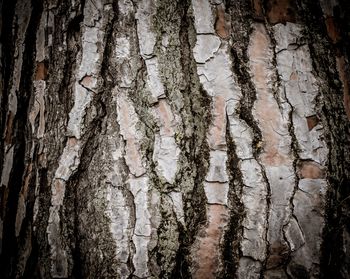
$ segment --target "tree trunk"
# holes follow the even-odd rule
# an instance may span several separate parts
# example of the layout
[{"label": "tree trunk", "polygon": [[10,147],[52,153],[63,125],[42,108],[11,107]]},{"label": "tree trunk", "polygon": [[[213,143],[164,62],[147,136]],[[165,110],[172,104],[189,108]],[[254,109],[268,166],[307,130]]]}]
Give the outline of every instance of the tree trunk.
[{"label": "tree trunk", "polygon": [[70,0],[0,0],[1,14],[0,128],[2,137],[0,149],[1,182],[0,195],[0,278],[350,278],[350,77],[349,73],[350,33],[350,8],[346,0],[264,0],[191,0]]}]

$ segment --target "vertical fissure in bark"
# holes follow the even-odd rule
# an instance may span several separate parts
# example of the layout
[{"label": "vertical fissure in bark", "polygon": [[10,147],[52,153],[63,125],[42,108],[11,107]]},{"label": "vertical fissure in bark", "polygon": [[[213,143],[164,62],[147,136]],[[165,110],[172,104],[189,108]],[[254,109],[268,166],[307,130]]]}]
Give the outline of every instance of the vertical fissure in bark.
[{"label": "vertical fissure in bark", "polygon": [[24,276],[29,277],[37,277],[42,276],[50,278],[49,271],[49,263],[45,262],[48,257],[49,259],[48,243],[46,235],[46,229],[48,221],[48,214],[50,205],[50,201],[48,198],[51,192],[50,185],[48,181],[48,172],[47,168],[41,166],[38,170],[38,181],[39,193],[38,202],[40,205],[40,210],[38,211],[36,219],[34,223],[35,228],[34,235],[34,242],[30,256],[28,262],[26,271]]},{"label": "vertical fissure in bark", "polygon": [[[164,189],[164,192],[179,191],[183,197],[184,215],[184,225],[180,220],[176,220],[176,228],[178,235],[176,240],[177,250],[170,258],[168,248],[161,243],[159,247],[164,260],[160,260],[159,264],[170,266],[170,270],[164,270],[162,274],[174,278],[186,278],[191,277],[190,268],[191,262],[190,257],[190,250],[201,223],[205,222],[205,198],[203,186],[209,154],[205,139],[210,116],[208,113],[210,104],[208,101],[206,92],[200,87],[192,52],[195,42],[195,34],[190,12],[190,1],[162,1],[157,7],[157,11],[154,21],[154,27],[157,33],[157,40],[155,48],[155,52],[159,60],[159,64],[165,95],[174,114],[180,117],[181,121],[175,134],[175,142],[180,150],[177,162],[177,169],[174,182]],[[169,43],[164,51],[162,43],[163,38],[168,38]],[[167,231],[162,231],[165,235],[169,234],[171,227],[167,227]],[[169,264],[169,259],[173,259],[175,264]]]},{"label": "vertical fissure in bark", "polygon": [[[25,172],[23,176],[23,183],[18,197],[19,201],[21,198],[25,199],[25,215],[20,225],[20,232],[18,238],[18,251],[16,256],[18,260],[16,267],[15,277],[19,278],[23,277],[26,271],[32,269],[34,265],[32,259],[30,259],[32,252],[34,246],[36,246],[36,242],[34,228],[33,224],[34,222],[34,211],[35,197],[34,184],[36,186],[37,174],[31,170],[38,168],[38,163],[35,159],[31,162],[28,162]],[[35,141],[33,141],[34,147],[33,154],[33,158],[36,158],[38,153],[38,146]],[[23,210],[19,205],[17,210]],[[32,189],[26,190],[25,188],[28,187]],[[16,223],[18,216],[18,211],[16,217]],[[27,194],[23,193],[27,191]],[[36,254],[35,250],[33,254]],[[31,139],[30,135],[28,138]]]},{"label": "vertical fissure in bark", "polygon": [[[177,140],[181,150],[179,162],[182,166],[181,157],[190,159],[189,166],[193,166],[189,169],[185,164],[179,171],[177,182],[181,189],[181,185],[186,183],[186,177],[188,177],[192,168],[196,170],[194,178],[194,187],[185,198],[184,208],[186,228],[179,224],[179,240],[180,244],[177,254],[177,261],[172,274],[172,278],[186,278],[191,276],[190,269],[191,262],[189,261],[190,249],[194,241],[199,229],[199,224],[203,223],[205,219],[205,210],[204,203],[205,197],[203,185],[208,166],[209,156],[209,150],[205,138],[211,118],[209,111],[210,103],[207,92],[200,86],[196,70],[195,61],[193,57],[193,50],[195,43],[195,33],[193,23],[193,16],[190,12],[190,4],[188,0],[183,7],[183,14],[181,20],[180,32],[179,37],[181,48],[181,63],[185,87],[181,92],[185,101],[185,107],[179,111],[183,118],[191,116],[190,120],[183,120],[183,131],[187,130],[186,123],[193,125],[194,132],[198,129],[198,134],[195,132],[191,138],[185,136],[181,137]],[[188,140],[190,143],[189,147],[187,144]],[[187,107],[190,111],[186,112]]]},{"label": "vertical fissure in bark", "polygon": [[[70,266],[71,274],[75,278],[88,278],[90,270],[94,270],[97,272],[101,267],[98,266],[86,265],[87,256],[85,248],[82,242],[83,237],[82,232],[81,219],[80,215],[83,209],[86,205],[85,196],[87,192],[94,190],[91,184],[83,178],[91,171],[90,167],[94,159],[95,151],[99,148],[100,138],[104,136],[104,119],[107,115],[105,102],[102,98],[108,99],[108,95],[106,95],[112,91],[107,89],[103,91],[104,94],[97,95],[92,102],[97,112],[96,116],[89,124],[90,128],[83,138],[85,142],[83,146],[80,157],[80,163],[75,173],[71,176],[67,182],[65,198],[63,203],[64,207],[61,212],[61,219],[66,221],[63,222],[63,234],[66,238],[64,241],[66,246],[70,248],[71,255],[66,255],[71,258]],[[108,239],[112,239],[112,236],[108,232],[108,230],[104,230],[103,238]],[[85,194],[83,192],[85,188]]]},{"label": "vertical fissure in bark", "polygon": [[236,146],[230,132],[229,125],[229,120],[227,116],[226,134],[227,150],[228,155],[226,164],[227,166],[229,181],[228,204],[230,215],[226,230],[223,237],[223,250],[222,254],[223,260],[223,268],[219,278],[235,278],[238,267],[239,259],[242,255],[240,244],[243,236],[243,230],[242,223],[245,216],[245,212],[244,205],[241,200],[244,184],[241,171],[239,166],[240,160],[236,152]]},{"label": "vertical fissure in bark", "polygon": [[253,156],[260,168],[261,172],[266,188],[266,204],[267,208],[265,214],[266,224],[264,240],[266,241],[266,253],[265,262],[262,263],[263,265],[260,276],[263,277],[263,274],[266,269],[267,261],[269,257],[269,247],[270,245],[268,239],[269,219],[271,199],[271,187],[263,164],[261,163],[259,158],[262,151],[263,143],[262,131],[259,127],[256,119],[254,119],[253,112],[252,113],[254,105],[257,100],[257,94],[256,89],[249,72],[249,64],[248,49],[250,37],[253,31],[253,22],[251,13],[252,9],[250,3],[242,1],[230,2],[226,9],[230,12],[231,18],[233,43],[231,43],[230,53],[232,58],[233,72],[235,75],[237,82],[241,89],[242,95],[239,105],[239,116],[248,126],[252,130],[253,136],[252,146],[253,152]]},{"label": "vertical fissure in bark", "polygon": [[232,36],[233,42],[230,49],[232,58],[233,72],[234,72],[243,95],[240,102],[239,113],[240,118],[246,122],[253,132],[253,149],[254,157],[257,158],[261,150],[262,134],[253,116],[252,111],[256,97],[256,91],[253,83],[250,77],[248,62],[249,60],[247,52],[249,42],[249,38],[252,31],[251,8],[249,4],[239,1],[227,4],[227,9],[230,13],[231,17],[232,31]]},{"label": "vertical fissure in bark", "polygon": [[260,274],[260,278],[264,278],[264,273],[267,269],[268,261],[270,254],[271,254],[270,249],[271,244],[268,239],[269,221],[269,217],[271,209],[271,187],[270,183],[266,174],[266,170],[265,169],[259,161],[258,162],[259,166],[260,165],[262,172],[263,178],[266,184],[267,195],[266,196],[266,203],[267,207],[266,212],[266,227],[265,232],[266,250],[266,257],[264,262],[263,263],[263,269],[262,269]]},{"label": "vertical fissure in bark", "polygon": [[[293,203],[296,192],[297,192],[300,178],[299,178],[297,165],[300,163],[300,158],[299,153],[300,149],[297,137],[294,131],[296,127],[295,127],[293,119],[293,114],[296,112],[294,107],[288,98],[282,83],[278,67],[276,47],[277,43],[275,39],[273,29],[271,25],[265,25],[271,42],[273,55],[272,63],[275,68],[275,76],[273,86],[273,90],[274,98],[280,110],[281,114],[287,109],[283,107],[281,102],[284,101],[288,104],[289,113],[288,114],[288,132],[291,139],[290,148],[292,160],[293,170],[295,177],[294,184],[294,188],[289,200],[289,206],[290,212],[288,217],[288,221],[282,226],[282,233],[283,239],[287,244],[289,246],[286,258],[283,262],[283,266],[282,267],[287,277],[291,279],[291,277],[288,271],[288,266],[292,259],[292,254],[293,250],[291,244],[286,235],[286,229],[290,222],[293,217],[298,223],[298,219],[294,214],[294,203]],[[298,45],[296,49],[301,46],[302,45]]]},{"label": "vertical fissure in bark", "polygon": [[[61,39],[63,43],[63,38],[58,38],[58,36],[62,36],[61,32],[66,35],[66,53],[64,53],[63,58],[59,57],[54,57],[58,54],[59,56],[63,54],[52,51],[52,66],[55,67],[55,58],[58,60],[64,59],[64,63],[62,71],[60,74],[62,75],[57,82],[58,87],[58,91],[57,96],[59,101],[64,107],[65,115],[68,115],[73,106],[74,102],[71,96],[73,92],[74,76],[74,71],[77,67],[77,55],[81,52],[82,46],[81,29],[84,19],[84,13],[83,13],[85,1],[81,0],[80,8],[77,12],[77,15],[73,19],[65,18],[67,21],[67,25],[66,30],[62,30],[54,33],[54,44],[61,45]],[[73,13],[71,12],[68,5],[65,10],[61,10],[56,13],[61,14],[66,14]],[[55,28],[60,28],[60,23],[59,21],[63,19],[59,16],[55,23]],[[56,78],[51,81],[56,82],[57,77],[57,73],[50,71],[50,73]],[[49,34],[50,29],[46,30],[46,34]]]},{"label": "vertical fissure in bark", "polygon": [[[51,202],[51,185],[55,169],[57,169],[58,159],[64,148],[67,143],[68,139],[65,134],[65,128],[68,118],[68,114],[73,106],[73,100],[72,96],[74,80],[74,71],[78,62],[77,56],[81,49],[81,31],[80,27],[83,20],[83,15],[84,1],[81,3],[76,1],[75,6],[71,6],[64,2],[55,7],[49,7],[46,2],[44,11],[45,15],[44,26],[40,27],[45,29],[45,56],[48,72],[46,82],[46,88],[44,97],[45,105],[45,130],[47,131],[44,135],[43,141],[49,150],[45,149],[37,156],[38,164],[39,187],[38,194],[38,210],[35,222],[36,232],[36,243],[38,260],[31,271],[28,270],[27,276],[40,276],[37,274],[50,278],[50,262],[46,260],[50,258],[50,252],[46,229],[49,221],[49,210]],[[69,15],[75,13],[77,16],[70,19]],[[52,45],[55,45],[54,51]],[[74,238],[72,235],[72,242]]]},{"label": "vertical fissure in bark", "polygon": [[[345,246],[345,241],[344,236],[349,235],[350,229],[344,224],[348,224],[350,219],[349,208],[349,200],[341,201],[347,198],[350,178],[349,169],[350,154],[349,147],[350,145],[348,136],[350,127],[344,111],[344,106],[341,91],[341,86],[339,82],[339,76],[332,69],[336,69],[334,57],[338,55],[339,48],[344,44],[340,41],[336,46],[332,46],[327,39],[327,31],[323,19],[324,16],[319,3],[312,1],[299,1],[299,5],[303,8],[303,19],[305,23],[305,32],[311,43],[309,45],[313,66],[316,75],[320,81],[320,96],[317,101],[320,112],[320,118],[325,128],[326,140],[329,151],[327,179],[329,185],[326,198],[326,224],[323,233],[323,238],[321,260],[321,278],[328,278],[332,277],[343,278],[348,278],[350,271],[346,259],[349,254],[344,250]],[[337,8],[346,10],[347,4],[341,3]],[[345,53],[348,54],[348,50],[345,46]]]},{"label": "vertical fissure in bark", "polygon": [[[53,16],[54,27],[47,23],[45,30],[46,38],[52,35],[52,42],[49,46],[48,38],[45,45],[49,49],[48,68],[47,93],[56,92],[55,94],[48,94],[45,97],[46,109],[46,123],[48,132],[45,136],[46,145],[50,147],[50,153],[47,154],[47,161],[50,175],[57,167],[58,163],[57,159],[62,153],[68,139],[65,135],[64,129],[57,129],[56,126],[66,127],[69,116],[67,115],[74,105],[73,88],[75,80],[74,74],[79,62],[79,54],[82,48],[81,26],[85,17],[83,13],[85,1],[81,1],[81,4],[77,3],[77,7],[71,7],[65,2],[54,8],[49,9],[46,7],[45,11],[47,14],[47,22]],[[77,13],[77,16],[70,20],[68,14]],[[52,51],[52,45],[55,45],[57,49],[62,49],[59,51]],[[66,29],[61,28],[67,25]]]},{"label": "vertical fissure in bark", "polygon": [[[5,134],[7,123],[11,115],[7,116],[8,112],[7,110],[8,102],[9,91],[11,87],[10,79],[14,72],[14,55],[16,36],[16,32],[17,26],[14,15],[15,15],[15,11],[16,1],[3,1],[1,8],[2,8],[1,13],[1,43],[1,55],[2,87],[2,91],[0,95],[0,133],[1,137],[0,146],[0,165],[4,169],[5,141],[6,136]],[[12,133],[12,130],[6,132],[8,133]],[[1,208],[1,212],[5,209]],[[4,186],[0,185],[1,189]],[[3,176],[1,172],[0,177]],[[1,191],[5,191],[4,189]]]},{"label": "vertical fissure in bark", "polygon": [[[92,194],[96,194],[98,190],[90,181],[86,181],[85,177],[89,177],[89,173],[94,173],[99,183],[96,185],[104,183],[103,174],[99,171],[103,169],[103,164],[98,166],[93,163],[101,154],[95,151],[102,148],[101,144],[106,135],[106,118],[109,114],[114,109],[112,99],[112,90],[116,86],[116,82],[110,69],[114,69],[112,57],[114,37],[116,26],[118,19],[118,11],[117,4],[113,3],[112,7],[113,11],[113,16],[106,27],[104,48],[102,51],[102,58],[100,74],[102,79],[102,83],[97,92],[91,92],[95,94],[90,105],[95,109],[95,115],[87,124],[88,128],[82,138],[83,144],[80,159],[80,163],[74,176],[71,177],[67,186],[67,197],[64,203],[67,211],[65,220],[71,218],[72,227],[66,229],[71,230],[71,235],[75,237],[69,240],[72,253],[72,275],[75,278],[90,278],[92,269],[95,274],[105,274],[102,276],[115,276],[116,272],[115,261],[115,250],[113,246],[109,247],[105,249],[105,261],[109,262],[108,266],[99,261],[92,260],[99,257],[95,252],[90,251],[90,257],[88,250],[92,240],[85,236],[84,227],[87,221],[82,217],[85,213],[86,200],[88,193]],[[99,250],[101,245],[104,245],[113,243],[113,237],[107,225],[110,220],[107,220],[106,216],[101,215],[100,219],[101,225],[95,225],[101,228],[100,234],[101,242],[95,242]],[[106,211],[106,206],[104,202],[99,209],[96,210],[94,218],[99,218],[100,210]]]},{"label": "vertical fissure in bark", "polygon": [[293,203],[295,195],[299,187],[298,188],[300,178],[298,174],[298,170],[297,166],[300,162],[299,149],[298,145],[298,141],[294,131],[295,128],[293,120],[294,107],[292,105],[289,101],[287,97],[285,95],[285,98],[290,107],[288,128],[289,134],[291,138],[291,145],[290,147],[292,152],[293,158],[293,168],[295,176],[295,183],[292,195],[291,196],[289,201],[290,213],[289,218],[289,222],[283,226],[283,236],[285,240],[289,247],[288,255],[287,259],[284,264],[284,269],[286,274],[290,277],[289,273],[287,269],[289,263],[291,262],[292,258],[292,248],[290,243],[288,239],[285,234],[285,227],[288,225],[292,218],[296,218],[295,219],[299,226],[298,219],[294,214],[294,203]]},{"label": "vertical fissure in bark", "polygon": [[12,142],[14,150],[13,157],[13,166],[9,177],[8,186],[8,196],[3,224],[3,229],[1,261],[4,267],[1,272],[6,279],[16,272],[14,269],[18,263],[17,250],[19,247],[20,239],[16,239],[15,228],[16,217],[19,195],[23,181],[26,159],[26,150],[30,147],[26,140],[30,134],[26,126],[28,114],[28,107],[33,88],[32,80],[34,72],[34,69],[36,33],[42,10],[42,2],[34,2],[31,14],[28,27],[25,34],[22,69],[18,69],[21,73],[21,77],[19,91],[16,92],[18,100],[17,111],[13,121],[13,135]]}]

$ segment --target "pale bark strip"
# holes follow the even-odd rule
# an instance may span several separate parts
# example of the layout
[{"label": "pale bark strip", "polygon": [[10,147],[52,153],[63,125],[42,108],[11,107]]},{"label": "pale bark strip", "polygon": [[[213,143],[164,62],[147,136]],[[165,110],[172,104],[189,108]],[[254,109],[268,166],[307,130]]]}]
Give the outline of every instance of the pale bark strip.
[{"label": "pale bark strip", "polygon": [[237,272],[237,278],[244,278],[248,275],[252,278],[259,278],[261,272],[263,268],[263,264],[266,259],[266,252],[267,248],[266,237],[266,232],[268,224],[266,218],[266,214],[268,209],[266,200],[268,195],[266,181],[265,181],[261,167],[256,159],[241,160],[241,169],[243,185],[242,196],[242,200],[245,210],[245,216],[242,222],[243,229],[242,240],[240,244],[240,249],[242,252],[242,256],[240,257]]},{"label": "pale bark strip", "polygon": [[287,270],[290,276],[296,276],[296,267],[315,278],[319,276],[320,250],[324,225],[327,184],[324,173],[328,158],[328,149],[324,140],[324,132],[322,124],[318,119],[317,102],[319,91],[317,81],[313,74],[312,60],[307,45],[302,42],[302,26],[292,23],[286,25],[278,24],[273,27],[276,41],[277,67],[281,80],[282,92],[285,92],[285,97],[292,109],[291,114],[292,125],[295,136],[294,140],[298,147],[296,153],[298,158],[297,167],[298,183],[292,202],[292,213],[291,222],[285,227],[284,231],[291,250],[291,261]]},{"label": "pale bark strip", "polygon": [[177,119],[172,112],[170,107],[166,100],[167,99],[159,99],[158,104],[155,105],[154,112],[155,119],[157,119],[158,125],[160,128],[159,133],[157,133],[155,137],[153,159],[157,164],[156,170],[159,174],[159,176],[164,177],[165,181],[173,185],[177,169],[177,163],[180,151],[175,141],[176,128],[180,123],[179,119]]},{"label": "pale bark strip", "polygon": [[[246,211],[246,217],[243,222],[243,240],[241,244],[242,258],[237,272],[238,276],[244,278],[247,272],[252,276],[258,278],[260,274],[266,255],[266,242],[265,237],[267,226],[267,222],[262,212],[266,212],[267,208],[266,204],[267,188],[260,166],[254,158],[252,147],[252,138],[248,126],[241,121],[236,111],[242,95],[239,88],[236,84],[233,77],[227,43],[223,40],[220,47],[220,39],[213,35],[203,35],[199,34],[194,52],[194,56],[198,64],[198,73],[205,89],[213,98],[213,123],[208,136],[209,145],[212,150],[209,171],[207,175],[205,187],[208,203],[221,203],[227,206],[228,179],[226,169],[226,121],[229,120],[230,134],[236,145],[237,157],[241,160],[240,167],[243,183],[242,201]],[[215,247],[220,245],[220,239],[217,239],[210,252],[207,248],[199,246],[198,251],[202,257],[197,274],[199,276],[214,276],[215,270],[208,270],[219,262],[221,250]],[[205,5],[201,6],[196,3],[193,10],[199,9],[198,14],[205,14],[205,12],[200,12],[199,8],[204,9]],[[213,225],[218,226],[216,221],[211,227],[209,218],[209,224],[206,230],[208,237]],[[227,217],[221,221],[221,227],[227,225]],[[209,243],[214,240],[204,238],[202,243]],[[205,262],[203,257],[207,256],[211,255]],[[252,197],[257,201],[254,203]],[[251,175],[256,172],[256,176]],[[216,271],[220,271],[219,266]]]},{"label": "pale bark strip", "polygon": [[132,104],[127,98],[126,96],[121,93],[117,95],[118,108],[117,106],[118,121],[123,138],[126,142],[125,153],[126,151],[125,160],[130,172],[128,183],[130,188],[129,189],[133,196],[135,205],[135,225],[132,239],[135,246],[135,253],[133,256],[133,263],[135,271],[132,273],[141,278],[150,276],[150,272],[148,268],[148,246],[151,236],[152,225],[150,220],[151,216],[148,208],[149,180],[143,161],[141,151],[140,153],[141,146],[142,134],[137,132],[137,125],[139,121]]},{"label": "pale bark strip", "polygon": [[123,140],[117,130],[113,126],[115,125],[110,125],[111,132],[107,136],[108,152],[105,156],[104,161],[110,161],[109,169],[106,172],[106,181],[108,185],[106,192],[106,196],[107,206],[105,214],[110,218],[110,231],[115,242],[115,256],[118,264],[117,269],[117,273],[120,278],[127,278],[132,274],[132,269],[129,265],[129,259],[132,253],[130,245],[130,242],[132,238],[132,229],[134,225],[133,210],[134,203],[130,199],[130,191],[124,187],[124,175],[123,165],[125,148],[123,145]]},{"label": "pale bark strip", "polygon": [[239,261],[239,266],[237,272],[238,278],[244,278],[248,273],[253,277],[259,276],[262,268],[262,264],[266,258],[266,231],[267,227],[266,214],[261,214],[267,211],[266,197],[267,195],[267,187],[261,167],[254,156],[253,147],[253,134],[252,130],[240,117],[238,112],[240,103],[243,97],[239,89],[235,90],[234,98],[228,99],[226,111],[229,122],[229,128],[230,134],[236,146],[236,155],[239,160],[239,167],[242,178],[243,187],[241,199],[245,210],[245,216],[242,223],[243,228],[242,239],[240,246],[242,257]]},{"label": "pale bark strip", "polygon": [[250,5],[244,1],[238,1],[230,4],[229,9],[231,15],[232,39],[230,42],[231,49],[230,50],[233,61],[232,68],[235,74],[235,78],[240,87],[240,91],[236,98],[230,101],[227,112],[230,123],[231,136],[234,141],[238,161],[236,169],[233,173],[233,178],[236,182],[241,190],[234,189],[241,199],[244,211],[242,215],[242,222],[237,224],[243,228],[237,228],[235,240],[240,242],[240,246],[235,248],[240,250],[232,252],[236,254],[237,265],[233,268],[238,278],[259,278],[265,268],[268,251],[267,233],[269,224],[270,188],[269,182],[266,177],[265,170],[260,161],[259,155],[263,147],[262,132],[258,124],[258,118],[254,118],[253,110],[254,103],[257,97],[257,91],[251,77],[249,49],[251,41],[251,32],[255,30],[252,27]]},{"label": "pale bark strip", "polygon": [[[110,219],[109,227],[115,244],[115,257],[117,265],[117,275],[121,278],[128,278],[133,273],[134,263],[130,264],[131,260],[134,256],[134,252],[131,244],[133,240],[136,218],[140,218],[139,213],[135,217],[136,203],[133,193],[127,182],[137,173],[143,175],[144,171],[141,157],[138,150],[139,146],[140,135],[136,133],[136,127],[138,120],[132,106],[131,102],[127,100],[126,96],[136,80],[136,59],[131,57],[134,50],[132,46],[135,40],[136,30],[124,30],[123,25],[129,23],[130,19],[134,12],[134,6],[128,1],[118,1],[118,7],[120,12],[118,26],[119,31],[113,30],[114,45],[110,54],[110,63],[111,67],[115,72],[111,70],[110,73],[115,80],[117,85],[112,89],[112,113],[110,117],[116,121],[108,125],[107,143],[108,147],[106,157],[107,173],[106,182],[108,186],[106,193],[107,207],[105,213]],[[129,175],[124,171],[124,166],[128,167]],[[129,130],[135,131],[134,135],[130,135]],[[119,71],[124,74],[116,76]],[[139,205],[137,210],[140,211]]]},{"label": "pale bark strip", "polygon": [[277,100],[274,97],[274,90],[272,82],[276,78],[272,65],[273,53],[271,47],[271,43],[264,25],[260,24],[255,24],[248,53],[251,65],[252,79],[255,85],[257,93],[257,100],[254,107],[253,113],[258,122],[263,138],[263,150],[260,156],[261,162],[266,172],[266,176],[269,182],[270,188],[270,195],[269,200],[270,206],[268,219],[269,225],[267,239],[269,246],[269,250],[266,269],[274,269],[266,272],[266,276],[279,276],[282,278],[286,277],[284,270],[278,268],[286,259],[284,258],[289,249],[288,243],[284,240],[283,227],[288,224],[290,213],[289,201],[293,195],[295,182],[295,176],[293,166],[293,155],[291,151],[291,138],[288,133],[288,119],[284,118],[280,111]]},{"label": "pale bark strip", "polygon": [[[227,54],[227,42],[221,42],[219,37],[214,34],[212,6],[208,1],[192,1],[194,11],[196,32],[197,32],[197,42],[193,51],[194,57],[197,63],[197,71],[204,88],[213,99],[212,108],[213,122],[208,132],[207,139],[211,150],[209,168],[204,186],[207,199],[207,225],[200,229],[200,235],[192,248],[192,257],[195,264],[192,272],[194,278],[214,278],[216,273],[220,271],[222,265],[220,255],[222,252],[220,246],[222,239],[225,226],[228,222],[227,196],[228,192],[228,178],[226,168],[227,153],[226,136],[226,102],[229,98],[234,86],[229,65],[227,65],[229,58]],[[208,19],[203,16],[208,14]],[[218,73],[219,68],[222,72]]]},{"label": "pale bark strip", "polygon": [[125,186],[127,174],[124,169],[124,165],[128,165],[124,156],[126,148],[122,132],[124,127],[117,124],[121,120],[125,120],[119,114],[118,105],[115,93],[113,100],[113,104],[112,108],[116,112],[110,115],[114,118],[116,123],[109,123],[107,130],[107,137],[106,142],[108,147],[102,158],[106,164],[106,185],[107,183],[106,196],[107,206],[104,213],[109,217],[109,228],[113,238],[115,247],[115,259],[117,263],[117,273],[120,278],[128,278],[132,272],[132,267],[129,263],[129,260],[132,256],[132,249],[130,244],[132,240],[133,230],[135,223],[134,217],[135,204],[133,200],[131,191]]}]

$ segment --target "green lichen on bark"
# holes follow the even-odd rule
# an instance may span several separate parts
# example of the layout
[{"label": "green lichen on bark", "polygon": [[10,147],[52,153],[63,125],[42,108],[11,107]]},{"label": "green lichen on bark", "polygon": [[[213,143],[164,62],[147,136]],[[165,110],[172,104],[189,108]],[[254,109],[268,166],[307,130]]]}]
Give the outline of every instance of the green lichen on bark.
[{"label": "green lichen on bark", "polygon": [[[192,15],[189,1],[161,1],[157,7],[157,11],[154,21],[154,29],[157,33],[157,40],[155,52],[159,60],[160,75],[165,88],[165,94],[173,112],[181,117],[181,123],[175,136],[176,141],[181,151],[177,164],[178,168],[173,185],[169,185],[170,189],[181,191],[184,199],[185,228],[178,222],[177,227],[179,248],[176,252],[176,266],[172,266],[172,278],[187,278],[190,274],[188,268],[190,264],[188,257],[190,247],[194,240],[199,224],[205,220],[205,197],[203,183],[208,167],[209,152],[206,140],[206,136],[210,119],[210,102],[205,91],[201,88],[197,74],[196,65],[193,57],[192,50],[195,44],[195,34]],[[162,39],[167,36],[168,44],[165,49],[162,45]],[[166,249],[161,249],[160,254],[167,253]]]},{"label": "green lichen on bark", "polygon": [[243,97],[240,102],[239,112],[240,118],[246,122],[250,126],[253,131],[253,146],[254,156],[257,157],[261,150],[262,135],[257,123],[252,114],[252,110],[254,103],[256,100],[256,90],[249,74],[249,59],[247,51],[248,49],[250,35],[252,31],[252,9],[249,3],[245,1],[235,1],[227,5],[226,9],[229,13],[231,17],[231,24],[232,32],[230,45],[233,69],[232,70],[235,74],[238,83],[241,89]]}]

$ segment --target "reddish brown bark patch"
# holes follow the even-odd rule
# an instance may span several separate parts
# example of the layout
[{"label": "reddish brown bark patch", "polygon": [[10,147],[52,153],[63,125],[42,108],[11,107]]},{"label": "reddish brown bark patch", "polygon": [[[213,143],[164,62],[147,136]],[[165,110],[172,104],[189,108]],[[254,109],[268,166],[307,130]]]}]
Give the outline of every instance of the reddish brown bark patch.
[{"label": "reddish brown bark patch", "polygon": [[270,256],[268,257],[267,264],[267,269],[270,269],[275,268],[279,266],[285,262],[288,258],[289,247],[285,244],[279,242],[275,242],[271,244],[270,249]]},{"label": "reddish brown bark patch", "polygon": [[293,71],[290,76],[290,80],[294,81],[298,80],[298,76],[296,72]]},{"label": "reddish brown bark patch", "polygon": [[28,192],[30,185],[30,181],[32,177],[32,173],[33,165],[31,162],[26,168],[26,175],[24,179],[24,184],[21,190],[21,193],[23,194],[25,201],[27,198]]},{"label": "reddish brown bark patch", "polygon": [[86,88],[89,88],[89,90],[92,86],[94,81],[92,76],[88,75],[87,75],[81,80],[80,84]]},{"label": "reddish brown bark patch", "polygon": [[296,8],[295,1],[293,0],[268,0],[267,5],[267,16],[270,23],[273,24],[291,22],[295,22],[296,20]]},{"label": "reddish brown bark patch", "polygon": [[261,0],[252,0],[251,3],[253,11],[253,18],[260,21],[260,20],[264,20],[264,16],[263,11],[262,4]]},{"label": "reddish brown bark patch", "polygon": [[275,131],[274,127],[279,127],[283,126],[282,119],[278,105],[274,99],[272,91],[267,82],[270,78],[270,68],[269,57],[271,56],[270,47],[270,42],[265,28],[263,24],[259,24],[253,33],[251,39],[251,44],[249,48],[249,56],[251,60],[251,70],[253,75],[252,79],[256,87],[257,93],[257,99],[255,107],[258,120],[262,131],[264,144],[263,148],[264,150],[261,156],[262,163],[271,166],[278,166],[287,162],[291,159],[279,150],[280,142],[283,138]]},{"label": "reddish brown bark patch", "polygon": [[171,136],[174,134],[174,130],[172,126],[172,122],[174,118],[170,107],[166,101],[165,99],[160,99],[157,106],[158,110],[157,111],[159,115],[160,120],[162,123],[162,132],[164,136]]},{"label": "reddish brown bark patch", "polygon": [[305,160],[307,161],[301,161],[298,165],[298,170],[299,176],[302,180],[302,178],[317,179],[321,179],[325,177],[325,173],[321,166],[317,163],[313,161]]},{"label": "reddish brown bark patch", "polygon": [[193,278],[200,279],[207,279],[216,278],[216,273],[218,270],[221,253],[220,250],[220,241],[224,233],[224,229],[229,219],[227,207],[223,205],[216,205],[208,205],[208,223],[207,227],[200,232],[200,236],[194,252],[193,259],[196,264],[196,270],[194,271]]},{"label": "reddish brown bark patch", "polygon": [[53,194],[54,198],[52,200],[52,205],[55,206],[60,206],[63,202],[64,197],[65,193],[65,184],[60,180],[56,180],[54,183]]},{"label": "reddish brown bark patch", "polygon": [[210,135],[208,139],[210,148],[217,149],[221,149],[225,148],[226,142],[226,118],[225,103],[225,99],[224,97],[219,95],[213,98],[213,124],[209,131]]},{"label": "reddish brown bark patch", "polygon": [[317,116],[313,115],[313,116],[306,117],[308,128],[310,132],[319,122],[319,118],[318,120]]},{"label": "reddish brown bark patch", "polygon": [[350,120],[350,86],[349,71],[347,71],[346,66],[346,62],[344,56],[342,56],[336,58],[337,69],[339,74],[340,79],[343,85],[343,101],[345,110],[349,120]]},{"label": "reddish brown bark patch", "polygon": [[68,146],[70,147],[74,147],[78,142],[78,141],[75,137],[72,137],[68,138]]},{"label": "reddish brown bark patch", "polygon": [[2,185],[0,187],[0,202],[1,218],[3,219],[5,215],[6,208],[8,197],[9,192],[9,188]]},{"label": "reddish brown bark patch", "polygon": [[10,144],[12,140],[12,131],[14,116],[12,112],[11,111],[8,113],[7,120],[5,135],[5,140],[4,140],[6,144]]},{"label": "reddish brown bark patch", "polygon": [[45,62],[40,62],[38,63],[37,63],[35,75],[35,80],[46,80],[47,76],[47,65],[46,67]]},{"label": "reddish brown bark patch", "polygon": [[227,39],[230,35],[230,34],[229,30],[230,26],[226,18],[224,7],[222,5],[218,5],[216,9],[217,15],[215,26],[215,29],[218,36],[224,39]]},{"label": "reddish brown bark patch", "polygon": [[328,17],[325,19],[326,29],[327,27],[327,32],[329,37],[332,41],[333,44],[335,44],[339,41],[341,37],[340,34],[339,29],[333,17]]}]

